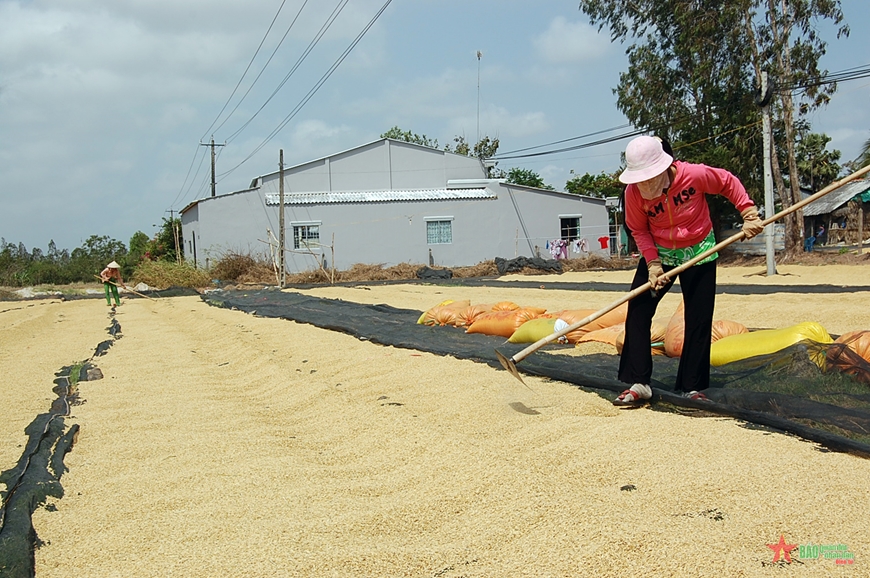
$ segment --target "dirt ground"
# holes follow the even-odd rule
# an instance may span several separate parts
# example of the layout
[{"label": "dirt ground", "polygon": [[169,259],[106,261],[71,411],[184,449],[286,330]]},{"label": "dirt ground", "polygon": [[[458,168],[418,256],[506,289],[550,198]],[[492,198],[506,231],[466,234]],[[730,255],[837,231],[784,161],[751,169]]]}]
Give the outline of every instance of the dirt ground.
[{"label": "dirt ground", "polygon": [[[646,409],[619,410],[602,397],[560,382],[529,377],[527,389],[503,371],[472,362],[382,346],[302,324],[210,307],[196,296],[156,300],[126,299],[115,315],[123,332],[105,356],[93,359],[105,378],[79,384],[84,402],[65,421],[82,427],[62,480],[65,496],[38,507],[32,519],[42,545],[35,554],[38,577],[179,576],[486,576],[772,576],[868,575],[867,492],[870,460],[821,450],[810,442],[724,418],[700,418]],[[22,453],[25,425],[51,405],[53,376],[62,366],[88,359],[106,336],[111,317],[103,300],[0,302],[0,363],[3,418],[0,422],[0,470],[11,469]],[[776,329],[803,321],[818,321],[831,333],[870,328],[870,267],[863,265],[782,265],[776,277],[765,277],[763,264],[719,268],[719,284],[855,286],[844,293],[725,294],[717,297],[716,318]],[[531,278],[545,289],[475,288],[411,284],[311,289],[307,294],[423,310],[447,298],[483,303],[507,300],[551,309],[601,307],[620,297],[620,292],[559,290],[558,282],[604,281],[629,284],[631,271],[601,271]],[[790,545],[846,545],[855,562],[846,570],[830,559],[801,558],[801,548],[790,551],[792,563],[773,562],[780,536]],[[659,311],[664,320],[675,310],[680,296],[669,295]],[[537,410],[537,416],[515,410],[517,404]]]}]

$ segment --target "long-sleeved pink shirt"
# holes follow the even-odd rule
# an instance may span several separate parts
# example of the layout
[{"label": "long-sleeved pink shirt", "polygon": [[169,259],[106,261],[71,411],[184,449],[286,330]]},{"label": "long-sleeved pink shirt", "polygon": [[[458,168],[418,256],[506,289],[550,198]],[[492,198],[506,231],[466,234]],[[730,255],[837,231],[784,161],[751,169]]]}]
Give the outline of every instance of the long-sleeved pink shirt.
[{"label": "long-sleeved pink shirt", "polygon": [[675,160],[676,173],[670,187],[663,195],[651,200],[644,199],[636,185],[627,185],[625,192],[625,203],[626,223],[644,257],[649,261],[659,257],[656,245],[673,249],[689,247],[702,241],[712,231],[712,223],[706,198],[706,194],[719,194],[727,197],[739,212],[754,205],[739,179],[727,170]]}]

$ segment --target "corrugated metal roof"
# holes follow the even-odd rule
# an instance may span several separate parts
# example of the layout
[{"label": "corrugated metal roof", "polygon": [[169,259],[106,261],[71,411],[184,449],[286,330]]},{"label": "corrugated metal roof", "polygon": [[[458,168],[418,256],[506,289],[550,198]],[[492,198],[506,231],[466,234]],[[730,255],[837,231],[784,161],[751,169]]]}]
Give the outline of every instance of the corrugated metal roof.
[{"label": "corrugated metal roof", "polygon": [[854,197],[863,193],[870,189],[870,180],[864,179],[858,179],[845,184],[803,208],[803,212],[804,216],[815,216],[827,214],[832,212],[849,201]]},{"label": "corrugated metal roof", "polygon": [[[285,192],[285,204],[319,204],[342,203],[360,203],[446,200],[469,199],[494,199],[498,197],[495,192],[485,188],[470,188],[466,189],[389,190],[373,191],[315,192]],[[279,201],[279,192],[266,192],[265,197],[266,205],[277,205]]]}]

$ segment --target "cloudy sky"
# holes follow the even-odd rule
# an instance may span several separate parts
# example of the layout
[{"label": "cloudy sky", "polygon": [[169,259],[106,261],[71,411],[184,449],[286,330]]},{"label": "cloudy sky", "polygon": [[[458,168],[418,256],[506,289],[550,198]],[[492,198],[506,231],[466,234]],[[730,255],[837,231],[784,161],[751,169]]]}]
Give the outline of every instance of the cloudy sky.
[{"label": "cloudy sky", "polygon": [[[209,138],[226,145],[217,149],[218,194],[246,188],[254,177],[276,170],[280,148],[289,166],[373,141],[394,125],[438,140],[441,148],[459,134],[474,143],[478,133],[500,138],[502,152],[558,141],[624,125],[627,120],[617,111],[612,90],[626,64],[624,49],[590,27],[576,0],[393,0],[340,64],[340,60],[387,0],[154,0],[0,0],[0,238],[45,250],[50,239],[70,251],[91,235],[106,235],[127,243],[137,229],[152,235],[163,217],[210,193]],[[826,110],[812,114],[813,131],[829,134],[845,160],[854,158],[870,135],[870,78],[844,83]],[[616,170],[624,141],[593,148],[498,166],[530,168],[560,190],[571,174]],[[821,30],[831,44],[822,66],[832,72],[870,64],[870,41],[862,26],[870,20],[867,0],[842,0],[843,9],[854,31],[850,39],[837,40],[830,29]]]}]

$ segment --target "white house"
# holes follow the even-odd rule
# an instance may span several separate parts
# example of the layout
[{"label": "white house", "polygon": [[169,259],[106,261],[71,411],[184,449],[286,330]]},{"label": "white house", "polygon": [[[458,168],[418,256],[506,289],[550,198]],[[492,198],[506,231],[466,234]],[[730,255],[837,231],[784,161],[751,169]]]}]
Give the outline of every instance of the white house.
[{"label": "white house", "polygon": [[[289,168],[284,170],[286,251],[287,272],[314,270],[322,263],[344,270],[357,263],[392,265],[405,262],[448,267],[470,265],[498,257],[539,256],[551,258],[548,248],[557,238],[570,242],[567,256],[609,255],[609,225],[605,200],[517,185],[487,178],[487,168],[479,159],[387,138]],[[185,257],[200,267],[207,267],[226,252],[269,254],[267,242],[279,236],[279,172],[255,178],[249,189],[197,200],[181,210]]]}]

